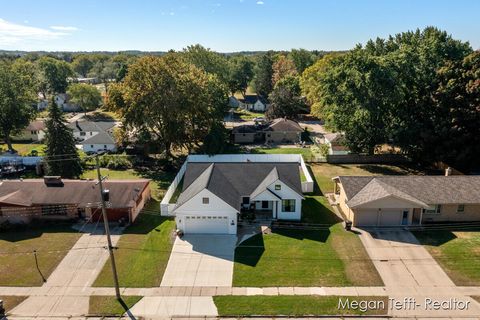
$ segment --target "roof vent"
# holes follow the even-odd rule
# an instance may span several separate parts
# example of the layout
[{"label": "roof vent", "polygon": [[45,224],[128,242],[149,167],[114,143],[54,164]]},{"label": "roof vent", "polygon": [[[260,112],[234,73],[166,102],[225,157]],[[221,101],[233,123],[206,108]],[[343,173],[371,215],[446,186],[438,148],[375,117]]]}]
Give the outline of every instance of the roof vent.
[{"label": "roof vent", "polygon": [[63,186],[63,182],[61,178],[61,176],[44,176],[44,181],[45,185],[50,186]]}]

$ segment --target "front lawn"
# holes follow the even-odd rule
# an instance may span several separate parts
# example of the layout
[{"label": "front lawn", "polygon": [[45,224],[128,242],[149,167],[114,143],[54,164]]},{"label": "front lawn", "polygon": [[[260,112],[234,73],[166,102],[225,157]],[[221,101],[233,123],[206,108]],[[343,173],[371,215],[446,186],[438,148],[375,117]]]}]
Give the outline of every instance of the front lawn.
[{"label": "front lawn", "polygon": [[26,296],[0,296],[0,300],[2,300],[4,305],[4,308],[7,313],[13,309],[27,298]]},{"label": "front lawn", "polygon": [[334,214],[325,197],[319,196],[307,196],[303,203],[303,212],[304,222],[320,225],[318,230],[274,229],[271,234],[257,235],[245,241],[236,248],[233,279],[233,286],[263,287],[280,286],[369,286],[384,285],[357,235],[344,230],[340,221]]},{"label": "front lawn", "polygon": [[[175,225],[174,220],[145,212],[140,214],[136,222],[127,228],[117,244],[118,249],[115,252],[115,256],[120,286],[125,287],[152,287],[159,286],[163,276],[170,254],[173,243],[172,235]],[[97,287],[108,286],[113,286],[111,267],[107,262],[93,285]]]},{"label": "front lawn", "polygon": [[[219,316],[251,316],[255,315],[268,316],[293,316],[348,315],[382,315],[387,314],[388,308],[388,297],[365,297],[360,296],[350,297],[328,296],[216,296],[212,298],[218,310]],[[342,304],[348,299],[351,301],[368,301],[372,304],[372,308],[363,312],[361,310],[352,308],[339,308],[339,299],[342,299]],[[373,307],[374,303],[379,309]]]},{"label": "front lawn", "polygon": [[104,316],[121,316],[134,305],[143,297],[140,296],[123,296],[122,299],[123,304],[117,300],[115,296],[90,296],[89,301],[89,315]]},{"label": "front lawn", "polygon": [[[52,272],[79,238],[81,234],[66,225],[37,226],[31,225],[22,230],[4,231],[0,232],[0,286],[40,286],[43,284],[42,275],[46,280]],[[38,264],[41,274],[36,268],[33,250],[37,251]]]},{"label": "front lawn", "polygon": [[386,165],[376,164],[336,164],[321,163],[317,164],[311,164],[310,167],[321,191],[324,194],[334,192],[334,185],[331,179],[337,176],[360,176],[383,175],[399,175],[416,174],[420,173],[417,169],[413,169],[407,166]]},{"label": "front lawn", "polygon": [[461,286],[480,286],[480,231],[459,231],[437,230],[419,231],[413,232],[422,245],[424,245],[430,253],[441,266],[456,285]]}]

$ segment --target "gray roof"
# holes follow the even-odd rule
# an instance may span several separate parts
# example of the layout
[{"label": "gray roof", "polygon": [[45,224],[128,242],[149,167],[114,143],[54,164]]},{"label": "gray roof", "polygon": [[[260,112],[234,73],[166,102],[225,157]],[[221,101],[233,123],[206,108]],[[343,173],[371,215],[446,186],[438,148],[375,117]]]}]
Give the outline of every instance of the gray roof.
[{"label": "gray roof", "polygon": [[115,142],[113,138],[108,132],[102,131],[95,135],[84,140],[78,143],[82,145],[95,144],[115,144]]},{"label": "gray roof", "polygon": [[383,198],[387,196],[392,196],[416,203],[421,206],[421,204],[427,205],[440,204],[480,204],[480,176],[340,176],[339,179],[345,191],[348,205],[353,207]]},{"label": "gray roof", "polygon": [[75,132],[98,132],[105,131],[109,130],[115,126],[115,122],[109,121],[74,121],[76,122],[69,123],[68,126],[70,128]]},{"label": "gray roof", "polygon": [[284,118],[277,118],[272,121],[265,130],[266,131],[270,131],[289,132],[291,131],[296,132],[303,132],[303,130],[299,124],[295,121]]},{"label": "gray roof", "polygon": [[231,163],[195,163],[189,162],[184,177],[183,190],[178,199],[176,209],[189,200],[203,189],[207,189],[234,208],[239,210],[243,196],[251,196],[254,192],[258,192],[257,188],[261,185],[266,186],[276,180],[271,180],[276,177],[285,184],[300,195],[302,195],[301,183],[298,163],[263,163],[253,162]]}]

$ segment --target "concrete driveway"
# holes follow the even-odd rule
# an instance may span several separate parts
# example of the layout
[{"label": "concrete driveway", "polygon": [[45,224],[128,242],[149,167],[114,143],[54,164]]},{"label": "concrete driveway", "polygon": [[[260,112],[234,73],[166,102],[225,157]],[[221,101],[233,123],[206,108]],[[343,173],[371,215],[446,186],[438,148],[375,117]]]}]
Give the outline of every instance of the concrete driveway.
[{"label": "concrete driveway", "polygon": [[360,230],[361,233],[360,237],[368,253],[386,286],[389,287],[451,287],[455,286],[451,280],[434,259],[409,231],[398,229],[371,229],[369,230]]},{"label": "concrete driveway", "polygon": [[229,287],[232,285],[234,252],[237,239],[236,235],[218,235],[211,234],[207,235],[186,235],[181,238],[176,238],[161,284],[161,286],[184,286],[188,287],[209,286],[225,286]]}]

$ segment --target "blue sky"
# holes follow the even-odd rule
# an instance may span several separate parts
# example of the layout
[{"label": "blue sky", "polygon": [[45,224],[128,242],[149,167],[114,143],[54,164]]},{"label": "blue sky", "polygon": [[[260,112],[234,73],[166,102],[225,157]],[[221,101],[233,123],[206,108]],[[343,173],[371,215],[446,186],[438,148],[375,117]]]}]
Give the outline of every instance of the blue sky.
[{"label": "blue sky", "polygon": [[480,1],[476,0],[255,0],[50,0],[0,0],[0,49],[34,50],[111,51],[132,49],[150,51],[180,50],[190,44],[199,43],[214,50],[225,52],[245,50],[276,50],[298,48],[325,50],[348,50],[358,43],[363,43],[369,39],[432,25],[448,31],[456,38],[470,42],[474,49],[480,49]]}]

